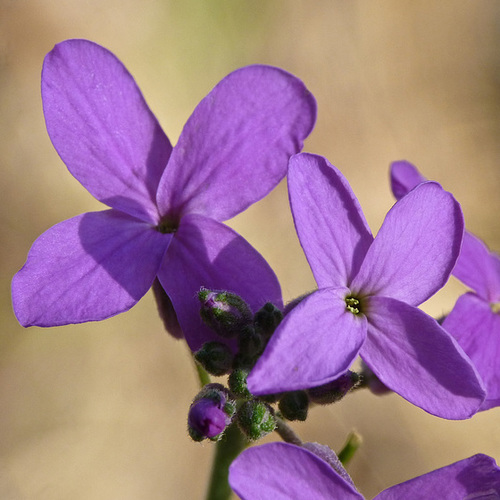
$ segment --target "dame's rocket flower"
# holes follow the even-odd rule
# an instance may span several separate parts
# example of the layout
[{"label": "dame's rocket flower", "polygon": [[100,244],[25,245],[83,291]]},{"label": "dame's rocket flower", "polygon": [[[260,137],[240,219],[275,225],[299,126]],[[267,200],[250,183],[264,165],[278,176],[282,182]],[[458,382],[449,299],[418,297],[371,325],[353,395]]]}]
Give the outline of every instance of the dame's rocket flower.
[{"label": "dame's rocket flower", "polygon": [[256,311],[268,300],[281,304],[281,292],[275,275],[261,256],[242,237],[220,222],[234,216],[267,194],[285,175],[289,156],[300,150],[315,121],[315,100],[300,80],[278,68],[256,65],[236,70],[225,78],[200,102],[187,122],[174,149],[149,108],[133,78],[119,60],[105,48],[86,40],[68,40],[57,45],[45,58],[42,75],[42,101],[48,133],[56,150],[74,177],[98,200],[109,206],[110,210],[83,214],[54,226],[37,239],[30,251],[25,265],[13,278],[12,293],[15,314],[22,325],[53,326],[104,319],[129,309],[148,291],[157,276],[171,300],[190,347],[196,349],[215,336],[199,319],[199,304],[195,294],[201,286],[229,290],[243,296]]},{"label": "dame's rocket flower", "polygon": [[[480,409],[485,410],[500,405],[500,257],[489,250],[483,242],[465,230],[463,245],[453,275],[474,291],[461,296],[450,313],[443,322],[443,327],[450,332],[469,356],[476,367],[486,386],[487,396]],[[420,183],[426,180],[413,165],[404,160],[391,164],[391,184],[394,195],[399,199]]]},{"label": "dame's rocket flower", "polygon": [[454,339],[432,318],[416,307],[432,295],[446,283],[459,254],[463,233],[463,219],[459,204],[436,183],[428,182],[421,185],[395,204],[389,212],[377,236],[373,238],[358,202],[343,175],[323,157],[309,154],[298,154],[290,159],[288,178],[290,201],[298,236],[319,288],[300,302],[283,320],[248,378],[248,388],[254,394],[276,393],[324,385],[344,374],[358,354],[383,383],[409,401],[430,413],[444,418],[457,419],[467,418],[476,412],[484,398],[484,389],[475,369]]},{"label": "dame's rocket flower", "polygon": [[[316,500],[363,500],[363,496],[358,492],[352,483],[342,476],[327,462],[306,448],[287,443],[273,442],[247,449],[240,454],[230,467],[229,476],[230,485],[242,500],[306,500],[312,498]],[[492,458],[482,454],[478,454],[389,488],[376,495],[374,500],[397,500],[440,499],[445,500],[468,499],[500,499],[500,469]]]}]

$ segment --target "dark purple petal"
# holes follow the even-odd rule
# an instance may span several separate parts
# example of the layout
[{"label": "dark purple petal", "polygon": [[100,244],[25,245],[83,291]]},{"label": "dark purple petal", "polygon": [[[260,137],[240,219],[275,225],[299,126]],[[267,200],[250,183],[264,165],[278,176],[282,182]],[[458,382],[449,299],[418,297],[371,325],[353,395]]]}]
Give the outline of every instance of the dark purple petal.
[{"label": "dark purple petal", "polygon": [[402,160],[403,161],[397,161],[392,163],[390,169],[391,188],[394,195],[398,200],[404,196],[415,187],[427,179],[423,176],[422,176],[415,166],[406,161]]},{"label": "dark purple petal", "polygon": [[500,469],[496,464],[494,459],[486,455],[478,454],[473,456],[402,483],[389,488],[377,495],[374,500],[430,499],[449,500],[463,499],[468,500],[492,500],[500,498]]},{"label": "dark purple petal", "polygon": [[87,213],[60,223],[43,233],[33,244],[24,267],[14,276],[12,284],[12,295],[14,310],[19,321],[24,326],[42,326],[46,327],[104,319],[130,309],[151,287],[171,237],[157,232],[150,225],[115,210]]},{"label": "dark purple petal", "polygon": [[250,305],[254,313],[268,301],[282,308],[281,290],[276,276],[265,260],[249,243],[227,226],[211,219],[196,214],[183,217],[163,262],[158,276],[163,287],[171,299],[180,324],[191,349],[196,352],[207,341],[222,340],[202,322],[200,315],[201,305],[196,293],[203,287],[210,289],[225,290],[238,294]]},{"label": "dark purple petal", "polygon": [[106,204],[148,222],[157,223],[156,193],[158,184],[171,152],[171,145],[147,105],[133,78],[119,60],[105,48],[86,40],[68,40],[55,46],[45,59],[42,75],[42,97],[47,130],[55,148],[70,171],[94,197]]},{"label": "dark purple petal", "polygon": [[197,213],[222,221],[232,217],[263,197],[285,176],[289,157],[302,149],[304,140],[312,130],[316,116],[316,102],[302,82],[292,75],[280,69],[267,66],[256,65],[239,69],[228,75],[201,101],[184,127],[161,182],[157,200],[162,214],[176,214]]},{"label": "dark purple petal", "polygon": [[381,295],[397,299],[413,305],[418,305],[430,297],[446,283],[458,257],[463,237],[463,219],[460,207],[452,195],[443,190],[437,183],[427,182],[421,184],[396,203],[388,213],[381,228],[369,250],[358,274],[354,279],[351,288],[354,294],[369,295]]},{"label": "dark purple petal", "polygon": [[454,308],[444,321],[443,326],[457,341],[471,359],[478,371],[486,386],[487,396],[480,410],[484,410],[500,405],[500,315],[493,312],[489,303],[472,293],[467,293],[459,298]]},{"label": "dark purple petal", "polygon": [[500,260],[499,256],[490,251],[482,241],[470,233],[465,232],[462,248],[458,261],[453,271],[453,275],[475,291],[479,296],[488,301],[493,302],[500,301]]},{"label": "dark purple petal", "polygon": [[473,415],[478,409],[485,397],[484,388],[475,368],[455,340],[432,318],[417,308],[396,300],[384,297],[371,297],[367,302],[368,334],[360,354],[363,360],[384,384],[410,402],[432,414],[446,419],[464,419]]},{"label": "dark purple petal", "polygon": [[319,386],[335,379],[344,373],[355,359],[365,339],[366,333],[366,318],[362,315],[356,316],[346,310],[345,296],[348,290],[344,288],[325,288],[317,291],[308,296],[285,317],[271,338],[263,354],[247,378],[249,391],[256,395],[283,392]]},{"label": "dark purple petal", "polygon": [[307,449],[287,443],[274,442],[250,448],[244,451],[234,460],[229,469],[229,482],[232,488],[242,500],[303,500],[307,499],[322,500],[340,499],[345,500],[364,500],[350,483],[341,478],[335,470],[326,462]]},{"label": "dark purple petal", "polygon": [[349,286],[352,278],[356,275],[369,247],[373,240],[371,233],[358,202],[347,181],[341,173],[323,157],[310,154],[299,154],[290,159],[288,179],[290,202],[296,228],[300,241],[319,287],[334,286]]}]

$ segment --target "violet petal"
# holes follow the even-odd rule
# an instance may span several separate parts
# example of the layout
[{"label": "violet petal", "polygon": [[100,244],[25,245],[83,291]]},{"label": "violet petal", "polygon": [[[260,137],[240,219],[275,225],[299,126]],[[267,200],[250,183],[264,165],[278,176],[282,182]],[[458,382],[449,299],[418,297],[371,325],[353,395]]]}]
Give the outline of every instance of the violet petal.
[{"label": "violet petal", "polygon": [[130,309],[151,287],[171,237],[158,232],[148,224],[115,210],[86,213],[58,224],[41,235],[32,246],[25,265],[14,277],[12,283],[12,297],[14,310],[19,321],[23,326],[55,326],[104,319]]},{"label": "violet petal", "polygon": [[403,160],[401,161],[392,162],[390,169],[390,178],[392,191],[394,195],[398,200],[404,196],[415,187],[422,182],[427,181],[425,177],[421,175],[417,168],[408,161]]},{"label": "violet petal", "polygon": [[172,301],[180,324],[184,332],[186,340],[193,351],[197,351],[207,341],[222,340],[202,322],[200,315],[201,306],[196,294],[202,287],[215,290],[226,290],[240,295],[250,306],[254,313],[267,302],[271,302],[282,309],[282,302],[280,285],[274,273],[262,256],[244,239],[224,224],[202,216],[193,214],[183,217],[159,271],[158,277],[164,289]]},{"label": "violet petal", "polygon": [[356,316],[346,310],[345,296],[348,290],[344,288],[325,288],[317,291],[308,296],[285,317],[271,338],[268,345],[247,379],[249,391],[257,395],[296,390],[319,386],[333,380],[343,374],[355,359],[365,339],[366,333],[366,318],[362,315]]},{"label": "violet petal", "polygon": [[481,408],[482,411],[500,405],[500,315],[493,312],[489,303],[472,293],[466,293],[459,298],[453,309],[443,322],[443,326],[458,342],[473,362],[486,386],[487,396]]},{"label": "violet petal", "polygon": [[349,286],[351,279],[359,269],[373,238],[358,201],[344,176],[322,156],[302,153],[291,158],[289,164],[288,182],[290,202],[296,228],[300,241],[319,287],[338,286]]},{"label": "violet petal", "polygon": [[370,297],[367,305],[368,327],[368,334],[360,354],[363,360],[385,385],[415,405],[434,415],[449,419],[464,419],[473,415],[478,409],[485,397],[484,388],[477,372],[468,358],[454,339],[432,318],[417,308],[391,298],[381,297]]},{"label": "violet petal", "polygon": [[418,305],[430,297],[446,283],[458,257],[463,237],[463,219],[460,207],[454,198],[435,182],[422,183],[394,205],[388,213],[381,228],[369,250],[358,274],[354,279],[351,287],[352,293],[375,294],[394,298],[412,305]]},{"label": "violet petal", "polygon": [[179,214],[194,213],[205,215],[220,221],[229,219],[266,195],[285,176],[289,157],[302,149],[304,140],[312,130],[316,116],[316,104],[314,98],[299,79],[280,69],[268,66],[254,65],[236,70],[223,79],[199,104],[185,125],[162,179],[158,193],[158,205],[162,213],[174,212]]},{"label": "violet petal", "polygon": [[453,275],[473,290],[486,301],[495,302],[500,301],[500,257],[489,250],[481,240],[470,233],[465,232],[461,253],[453,271]]},{"label": "violet petal", "polygon": [[325,500],[339,499],[348,500],[364,500],[350,483],[341,478],[335,470],[326,462],[307,449],[292,444],[280,442],[274,442],[250,448],[244,451],[234,460],[229,469],[229,483],[238,496],[243,500],[302,500],[306,499]]},{"label": "violet petal", "polygon": [[478,454],[473,456],[391,487],[385,490],[375,497],[374,500],[428,499],[453,500],[459,499],[470,500],[492,500],[500,498],[500,469],[493,458],[482,454]]},{"label": "violet petal", "polygon": [[57,45],[45,58],[42,75],[42,97],[47,130],[54,146],[69,170],[92,195],[107,205],[151,223],[157,223],[156,193],[159,181],[171,152],[171,145],[145,101],[133,78],[119,60],[105,48],[86,40],[67,40]]}]

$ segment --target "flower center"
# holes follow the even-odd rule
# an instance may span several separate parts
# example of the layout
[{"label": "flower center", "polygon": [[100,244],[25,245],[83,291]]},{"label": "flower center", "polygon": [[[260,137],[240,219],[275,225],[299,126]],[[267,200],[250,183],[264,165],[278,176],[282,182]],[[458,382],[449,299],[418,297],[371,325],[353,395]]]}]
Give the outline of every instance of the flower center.
[{"label": "flower center", "polygon": [[346,306],[346,310],[347,310],[356,315],[360,314],[362,311],[362,307],[360,299],[357,298],[352,296],[348,296],[345,298]]},{"label": "flower center", "polygon": [[169,216],[164,216],[156,227],[157,231],[163,234],[174,233],[176,232],[179,226],[179,219],[175,217]]},{"label": "flower center", "polygon": [[490,307],[493,313],[495,314],[499,314],[500,312],[500,302],[492,302],[494,303],[490,303]]}]

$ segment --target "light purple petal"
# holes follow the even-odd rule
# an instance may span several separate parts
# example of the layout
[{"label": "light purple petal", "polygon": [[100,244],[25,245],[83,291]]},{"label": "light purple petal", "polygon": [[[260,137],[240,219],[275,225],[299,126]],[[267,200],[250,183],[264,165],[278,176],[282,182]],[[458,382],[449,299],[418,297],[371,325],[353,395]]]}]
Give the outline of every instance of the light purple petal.
[{"label": "light purple petal", "polygon": [[150,225],[115,210],[87,213],[60,223],[43,233],[33,244],[24,267],[14,276],[12,284],[12,297],[14,310],[19,321],[23,326],[42,326],[46,327],[104,319],[130,309],[151,287],[171,237],[157,232]]},{"label": "light purple petal", "polygon": [[394,195],[398,200],[404,196],[415,187],[426,180],[420,173],[414,165],[406,161],[402,160],[403,161],[397,161],[392,163],[390,169],[391,188]]},{"label": "light purple petal", "polygon": [[184,127],[161,182],[158,194],[158,204],[162,214],[174,214],[199,213],[220,221],[229,219],[266,195],[285,176],[289,157],[302,149],[304,140],[312,130],[316,116],[316,104],[314,98],[300,80],[283,70],[268,66],[256,65],[239,69],[228,75],[201,101]]},{"label": "light purple petal", "polygon": [[500,469],[496,464],[494,459],[486,455],[478,454],[473,456],[402,483],[389,488],[377,495],[374,500],[430,499],[449,500],[492,500],[500,498]]},{"label": "light purple petal", "polygon": [[201,287],[220,290],[228,290],[241,296],[255,312],[269,301],[281,308],[282,304],[280,285],[274,273],[262,256],[245,240],[231,229],[223,224],[200,215],[188,215],[183,218],[162,264],[158,276],[163,287],[171,299],[179,321],[189,346],[195,352],[206,342],[221,339],[202,322],[200,315],[201,304],[196,296]]},{"label": "light purple petal", "polygon": [[157,223],[156,193],[158,184],[171,152],[171,145],[147,105],[133,78],[119,60],[105,48],[86,40],[68,40],[55,46],[45,59],[42,75],[42,93],[44,113],[48,132],[55,148],[70,171],[94,197],[106,204],[148,222]]},{"label": "light purple petal", "polygon": [[349,286],[352,278],[357,273],[369,247],[373,240],[371,233],[358,202],[347,181],[337,168],[332,165],[323,157],[304,153],[290,158],[288,180],[290,202],[296,228],[300,241],[319,287],[334,286]]},{"label": "light purple petal", "polygon": [[250,392],[256,395],[283,392],[319,386],[337,378],[347,370],[356,357],[365,339],[366,333],[366,318],[362,315],[356,316],[346,310],[345,297],[349,290],[343,288],[325,288],[317,291],[308,296],[285,317],[271,338],[263,354],[249,375],[247,381]]},{"label": "light purple petal", "polygon": [[237,495],[243,500],[303,500],[307,499],[322,500],[340,499],[345,500],[363,500],[362,496],[355,490],[353,486],[339,476],[332,467],[313,453],[304,448],[287,443],[274,442],[250,448],[244,451],[234,460],[229,469],[229,483]]},{"label": "light purple petal", "polygon": [[487,396],[481,408],[482,411],[500,405],[500,315],[493,312],[489,303],[472,293],[467,293],[460,297],[452,310],[443,323],[443,327],[455,338],[474,364],[486,386]]},{"label": "light purple petal", "polygon": [[479,296],[488,301],[495,302],[500,301],[500,260],[499,256],[490,251],[487,247],[481,240],[470,233],[465,232],[461,253],[453,271],[453,275],[475,291]]},{"label": "light purple petal", "polygon": [[413,305],[418,305],[430,297],[446,283],[458,257],[463,236],[463,216],[459,205],[452,195],[442,189],[437,183],[427,182],[421,184],[396,203],[388,213],[381,228],[369,250],[358,274],[354,279],[351,288],[354,294],[368,295],[381,295],[398,299]]},{"label": "light purple petal", "polygon": [[485,397],[484,388],[475,368],[455,340],[432,318],[417,308],[396,300],[384,297],[371,297],[366,306],[366,312],[368,319],[368,334],[360,354],[363,360],[381,381],[385,385],[413,404],[436,416],[449,419],[464,419],[473,415],[478,409]]}]

